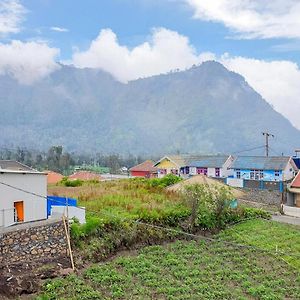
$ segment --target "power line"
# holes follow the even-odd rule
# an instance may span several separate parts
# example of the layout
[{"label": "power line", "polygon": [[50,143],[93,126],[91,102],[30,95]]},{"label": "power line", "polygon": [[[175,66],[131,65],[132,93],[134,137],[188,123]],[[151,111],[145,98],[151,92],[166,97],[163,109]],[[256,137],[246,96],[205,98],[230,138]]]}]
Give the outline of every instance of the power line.
[{"label": "power line", "polygon": [[257,147],[246,149],[239,151],[234,152],[231,154],[236,154],[240,153],[247,152],[263,148],[266,146],[257,146]]},{"label": "power line", "polygon": [[[142,225],[162,230],[176,233],[188,236],[192,238],[206,240],[208,241],[221,242],[227,245],[236,246],[236,247],[252,249],[263,252],[274,254],[274,253],[269,250],[257,247],[250,245],[245,245],[237,243],[227,241],[220,239],[206,237],[202,235],[197,235],[180,230],[176,229],[148,223],[140,221],[141,220],[135,220],[129,219],[129,221],[131,221],[139,225]],[[6,183],[0,182],[3,185],[11,188],[17,190],[21,191],[25,193],[33,195],[40,198],[47,199],[45,196],[16,187],[12,185]],[[112,216],[113,217],[119,219],[124,222],[128,220],[107,212],[101,211],[90,211],[88,212]],[[276,250],[276,253],[287,255],[295,257],[300,257],[300,255],[295,254]],[[65,205],[67,203],[52,199],[57,203],[63,204]],[[80,207],[76,207],[83,210],[85,210],[85,208]]]}]

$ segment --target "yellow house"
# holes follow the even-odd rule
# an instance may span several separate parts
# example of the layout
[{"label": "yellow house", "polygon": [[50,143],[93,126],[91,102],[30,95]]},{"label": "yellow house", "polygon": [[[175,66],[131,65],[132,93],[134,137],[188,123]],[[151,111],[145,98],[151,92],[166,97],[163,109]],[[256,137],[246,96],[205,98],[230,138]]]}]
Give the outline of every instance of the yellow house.
[{"label": "yellow house", "polygon": [[158,169],[158,177],[162,177],[166,175],[171,173],[172,174],[179,175],[180,173],[180,168],[184,167],[186,164],[185,158],[180,155],[171,155],[169,156],[165,156],[157,162],[154,166],[155,167]]}]

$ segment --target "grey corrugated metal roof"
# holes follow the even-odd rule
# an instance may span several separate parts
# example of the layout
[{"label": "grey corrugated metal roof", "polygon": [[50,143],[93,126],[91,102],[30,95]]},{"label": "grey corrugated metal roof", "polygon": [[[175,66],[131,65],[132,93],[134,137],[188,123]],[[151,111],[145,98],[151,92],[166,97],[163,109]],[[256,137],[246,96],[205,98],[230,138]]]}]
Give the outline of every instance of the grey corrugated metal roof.
[{"label": "grey corrugated metal roof", "polygon": [[236,158],[232,164],[231,168],[236,169],[247,169],[266,170],[284,170],[288,163],[290,159],[290,157],[282,156],[271,157],[255,156],[240,156]]},{"label": "grey corrugated metal roof", "polygon": [[213,156],[200,156],[193,158],[189,160],[188,165],[192,167],[200,167],[215,168],[219,168],[223,167],[223,166],[229,157],[228,155],[215,155]]},{"label": "grey corrugated metal roof", "polygon": [[[175,163],[180,167],[190,166],[199,167],[222,167],[223,165],[229,157],[229,155],[206,155],[186,154],[182,154],[178,155],[168,155],[164,157],[169,159]],[[157,162],[155,165],[159,164]]]},{"label": "grey corrugated metal roof", "polygon": [[7,170],[20,171],[37,171],[32,168],[28,166],[23,164],[16,161],[10,160],[0,160],[0,170],[3,169]]}]

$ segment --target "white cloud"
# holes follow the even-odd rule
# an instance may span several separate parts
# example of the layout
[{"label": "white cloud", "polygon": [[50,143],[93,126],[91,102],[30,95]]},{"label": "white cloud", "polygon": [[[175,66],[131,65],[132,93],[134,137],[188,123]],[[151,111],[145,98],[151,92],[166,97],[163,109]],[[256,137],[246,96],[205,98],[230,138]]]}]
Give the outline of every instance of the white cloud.
[{"label": "white cloud", "polygon": [[69,29],[60,27],[57,27],[53,26],[55,27],[50,27],[50,30],[58,32],[69,32]]},{"label": "white cloud", "polygon": [[205,60],[214,58],[213,54],[209,53],[204,53],[201,55],[197,55],[196,51],[189,42],[188,38],[173,31],[162,28],[153,29],[152,35],[149,40],[131,49],[125,46],[120,45],[115,34],[112,30],[108,29],[101,30],[99,35],[91,44],[88,50],[80,52],[75,52],[73,56],[73,62],[76,66],[81,67],[100,68],[110,73],[118,79],[123,82],[149,76],[167,72],[176,69],[184,69]]},{"label": "white cloud", "polygon": [[21,3],[17,0],[1,0],[0,3],[0,35],[4,35],[12,33],[16,33],[20,31],[20,25],[23,20],[25,15],[27,11]]},{"label": "white cloud", "polygon": [[183,70],[207,60],[217,60],[224,64],[227,68],[241,74],[255,90],[259,93],[278,111],[290,119],[292,123],[300,129],[300,121],[299,117],[300,109],[300,70],[296,63],[288,61],[267,61],[250,58],[240,57],[232,57],[228,55],[217,57],[211,53],[197,53],[193,46],[189,42],[188,38],[176,32],[161,28],[153,31],[150,41],[141,44],[131,49],[125,46],[120,45],[115,34],[109,29],[102,30],[99,35],[91,44],[88,50],[80,52],[77,48],[73,56],[73,63],[77,66],[81,67],[100,68],[110,73],[119,80],[124,82],[135,79],[168,72],[175,69]]},{"label": "white cloud", "polygon": [[60,67],[55,61],[55,57],[59,54],[59,50],[55,48],[50,48],[46,43],[30,42],[13,41],[9,44],[0,44],[0,74],[2,75],[7,74],[14,78],[23,84],[30,84],[46,76],[58,68]]},{"label": "white cloud", "polygon": [[267,61],[241,57],[231,57],[227,55],[224,55],[220,60],[227,68],[244,76],[248,83],[270,103],[279,112],[288,118],[296,127],[300,129],[300,120],[299,116],[300,112],[300,70],[297,64],[289,61]]},{"label": "white cloud", "polygon": [[223,23],[227,27],[240,34],[239,37],[244,38],[275,38],[279,37],[290,38],[300,38],[300,1],[296,0],[274,0],[270,1],[254,0],[184,0],[195,10],[194,17],[204,20]]}]

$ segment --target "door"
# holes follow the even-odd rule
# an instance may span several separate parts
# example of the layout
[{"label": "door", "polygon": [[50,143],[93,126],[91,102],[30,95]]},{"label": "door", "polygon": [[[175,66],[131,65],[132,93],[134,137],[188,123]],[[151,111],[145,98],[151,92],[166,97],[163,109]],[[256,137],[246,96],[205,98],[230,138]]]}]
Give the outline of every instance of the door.
[{"label": "door", "polygon": [[16,213],[16,221],[19,222],[23,222],[24,220],[24,206],[23,201],[16,201],[18,202],[14,202],[14,206]]}]

